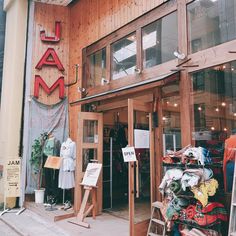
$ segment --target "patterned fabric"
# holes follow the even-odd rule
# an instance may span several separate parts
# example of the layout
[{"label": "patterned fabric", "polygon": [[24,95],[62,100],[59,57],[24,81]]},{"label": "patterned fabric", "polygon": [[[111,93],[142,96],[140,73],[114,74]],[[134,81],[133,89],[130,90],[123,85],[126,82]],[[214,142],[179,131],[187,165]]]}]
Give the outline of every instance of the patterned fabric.
[{"label": "patterned fabric", "polygon": [[224,185],[225,191],[227,191],[227,187],[226,170],[226,166],[227,162],[231,161],[235,161],[236,155],[236,135],[231,135],[230,138],[226,139],[225,142],[225,147],[224,154],[223,165],[224,181]]},{"label": "patterned fabric", "polygon": [[214,196],[219,185],[218,186],[218,181],[215,179],[211,179],[207,181],[202,183],[198,186],[192,187],[191,190],[194,194],[194,197],[198,200],[200,201],[204,208],[208,203],[208,196]]}]

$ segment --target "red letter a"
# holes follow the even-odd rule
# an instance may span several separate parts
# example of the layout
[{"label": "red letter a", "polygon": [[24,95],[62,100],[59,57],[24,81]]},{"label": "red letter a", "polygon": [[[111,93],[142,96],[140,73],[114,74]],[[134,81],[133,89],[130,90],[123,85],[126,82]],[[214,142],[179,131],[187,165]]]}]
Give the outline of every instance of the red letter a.
[{"label": "red letter a", "polygon": [[60,71],[64,71],[64,68],[57,55],[54,49],[52,48],[48,48],[47,50],[42,57],[38,63],[35,68],[38,69],[43,69],[41,68],[45,65],[50,66],[56,66]]}]

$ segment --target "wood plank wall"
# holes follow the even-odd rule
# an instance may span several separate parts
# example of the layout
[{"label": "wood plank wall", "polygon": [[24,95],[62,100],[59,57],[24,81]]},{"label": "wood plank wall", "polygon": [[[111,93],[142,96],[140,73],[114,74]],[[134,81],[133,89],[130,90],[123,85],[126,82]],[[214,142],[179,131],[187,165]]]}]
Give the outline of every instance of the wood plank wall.
[{"label": "wood plank wall", "polygon": [[[82,49],[121,27],[163,3],[163,0],[110,0],[112,1],[104,0],[81,0],[74,4],[70,8],[71,25],[70,30],[70,52],[69,59],[70,67],[69,76],[72,77],[74,72],[72,68],[76,64],[82,65]],[[76,138],[77,128],[77,112],[81,109],[77,106],[73,106],[69,108],[70,116],[70,133],[72,138]],[[80,98],[80,93],[77,92],[78,84],[69,89],[69,99],[71,102]],[[80,65],[79,72],[79,78],[82,78],[82,69]],[[81,79],[79,83],[81,87]]]},{"label": "wood plank wall", "polygon": [[[46,4],[40,3],[35,3],[34,22],[33,36],[32,57],[32,74],[31,93],[32,96],[34,92],[34,85],[35,75],[40,75],[49,87],[61,76],[64,76],[65,82],[66,83],[68,82],[69,60],[69,19],[69,9],[65,7]],[[44,54],[48,48],[54,48],[65,70],[64,72],[59,71],[56,67],[51,67],[43,66],[41,70],[35,69],[35,67]],[[55,21],[61,21],[61,40],[57,43],[45,43],[40,40],[40,30],[45,30],[47,36],[55,36]],[[59,88],[57,88],[51,95],[47,95],[43,89],[38,90],[40,91],[38,101],[39,101],[45,104],[54,104],[60,101],[59,96]],[[68,94],[67,90],[65,93]]]}]

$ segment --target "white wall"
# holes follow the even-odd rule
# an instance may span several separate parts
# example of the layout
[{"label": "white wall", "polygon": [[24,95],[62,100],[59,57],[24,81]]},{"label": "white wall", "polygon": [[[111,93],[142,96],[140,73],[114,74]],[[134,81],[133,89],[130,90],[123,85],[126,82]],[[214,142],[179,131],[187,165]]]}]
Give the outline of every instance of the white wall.
[{"label": "white wall", "polygon": [[[0,164],[4,164],[7,159],[18,157],[19,146],[20,142],[21,115],[22,111],[23,84],[24,78],[24,70],[25,58],[26,40],[28,1],[26,0],[5,0],[4,5],[6,13],[6,31],[5,38],[4,61],[3,70],[2,93],[0,116]],[[3,194],[4,190],[3,185],[3,178],[0,181],[0,202],[3,202]]]}]

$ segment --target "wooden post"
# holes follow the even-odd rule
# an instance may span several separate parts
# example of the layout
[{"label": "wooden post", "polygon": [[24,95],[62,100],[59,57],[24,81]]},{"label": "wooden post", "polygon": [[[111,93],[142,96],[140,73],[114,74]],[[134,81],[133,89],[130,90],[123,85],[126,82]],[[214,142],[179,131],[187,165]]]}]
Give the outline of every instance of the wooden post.
[{"label": "wooden post", "polygon": [[[76,220],[67,221],[70,223],[78,225],[86,228],[90,228],[90,224],[84,222],[84,218],[92,211],[92,215],[94,220],[96,217],[97,202],[96,195],[96,187],[84,186],[85,191],[81,205],[79,212],[77,215]],[[86,208],[87,204],[90,193],[91,191],[92,193],[92,203],[86,211]]]}]

